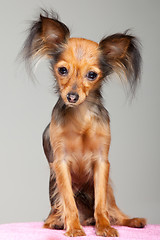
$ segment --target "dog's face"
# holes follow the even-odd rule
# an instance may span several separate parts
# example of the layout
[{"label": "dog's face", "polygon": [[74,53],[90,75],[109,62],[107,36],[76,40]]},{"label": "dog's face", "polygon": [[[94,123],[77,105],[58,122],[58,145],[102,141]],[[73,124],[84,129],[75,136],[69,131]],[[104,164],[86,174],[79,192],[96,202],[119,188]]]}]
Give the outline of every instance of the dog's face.
[{"label": "dog's face", "polygon": [[92,91],[99,86],[102,77],[102,73],[99,66],[99,57],[100,53],[98,44],[92,41],[84,39],[78,38],[71,38],[65,45],[62,53],[59,58],[57,63],[53,66],[56,79],[58,83],[61,96],[66,105],[71,106],[79,105],[85,100],[88,95],[90,91]]},{"label": "dog's face", "polygon": [[127,79],[133,92],[134,92],[140,72],[140,67],[141,59],[136,38],[130,35],[124,34],[115,34],[102,39],[99,44],[92,41],[80,38],[70,38],[70,32],[67,26],[61,22],[53,15],[50,19],[47,14],[46,17],[40,15],[40,19],[32,25],[29,35],[24,45],[23,55],[28,62],[33,57],[40,57],[47,56],[51,61],[52,66],[58,85],[59,92],[65,104],[69,106],[76,106],[85,101],[90,92],[100,88],[102,80],[107,76],[113,72],[117,72],[120,76],[122,72]]}]

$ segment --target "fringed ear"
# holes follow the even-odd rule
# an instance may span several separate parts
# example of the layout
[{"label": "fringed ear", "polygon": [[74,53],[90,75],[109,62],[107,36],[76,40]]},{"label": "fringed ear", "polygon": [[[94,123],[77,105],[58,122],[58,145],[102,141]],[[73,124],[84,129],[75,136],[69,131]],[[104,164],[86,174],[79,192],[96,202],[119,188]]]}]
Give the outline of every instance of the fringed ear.
[{"label": "fringed ear", "polygon": [[50,58],[53,57],[62,44],[66,42],[69,37],[70,33],[69,30],[66,25],[58,20],[58,16],[54,13],[53,12],[51,18],[46,11],[43,11],[43,14],[45,14],[45,16],[40,15],[40,19],[32,24],[31,28],[30,28],[28,37],[25,42],[24,45],[22,52],[24,59],[28,62],[30,61],[32,57],[35,58],[40,58],[46,56]]},{"label": "fringed ear", "polygon": [[139,43],[137,39],[133,36],[125,34],[115,34],[102,39],[99,45],[101,53],[100,62],[101,67],[105,77],[113,72],[116,72],[120,77],[123,73],[127,79],[129,83],[132,93],[134,94],[140,75],[141,65],[141,57],[139,49]]}]

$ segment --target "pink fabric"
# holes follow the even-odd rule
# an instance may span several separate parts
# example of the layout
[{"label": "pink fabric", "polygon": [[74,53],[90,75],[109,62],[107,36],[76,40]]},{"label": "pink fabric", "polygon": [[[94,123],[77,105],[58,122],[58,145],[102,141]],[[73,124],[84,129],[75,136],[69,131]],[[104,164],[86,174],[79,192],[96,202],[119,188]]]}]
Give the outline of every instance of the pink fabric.
[{"label": "pink fabric", "polygon": [[73,238],[67,237],[64,234],[65,230],[54,230],[46,229],[42,228],[43,224],[42,222],[32,222],[30,223],[20,223],[4,224],[0,225],[0,240],[63,240],[67,239],[84,240],[94,240],[92,239],[100,240],[104,240],[102,239],[108,240],[110,239],[115,240],[113,239],[122,240],[160,240],[160,225],[148,225],[143,229],[134,229],[126,227],[116,227],[116,228],[119,232],[119,237],[117,238],[110,238],[100,237],[95,235],[94,227],[84,227],[85,232],[87,236]]}]

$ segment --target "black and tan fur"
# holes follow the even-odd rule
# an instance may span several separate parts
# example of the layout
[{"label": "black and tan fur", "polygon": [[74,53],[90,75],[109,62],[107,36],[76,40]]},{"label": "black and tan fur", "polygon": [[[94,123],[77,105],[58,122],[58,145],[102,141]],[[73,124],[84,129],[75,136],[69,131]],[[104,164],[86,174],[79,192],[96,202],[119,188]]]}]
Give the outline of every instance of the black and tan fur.
[{"label": "black and tan fur", "polygon": [[95,225],[97,235],[104,236],[118,236],[118,232],[110,225],[122,225],[141,228],[145,226],[146,220],[142,218],[130,218],[119,210],[116,204],[113,192],[109,179],[109,174],[110,164],[108,158],[111,138],[110,127],[110,121],[108,111],[103,107],[101,92],[102,83],[106,80],[111,73],[115,72],[120,76],[127,80],[133,93],[139,80],[141,60],[138,41],[135,37],[127,33],[121,34],[115,34],[104,38],[98,43],[82,38],[70,38],[70,32],[67,26],[58,20],[57,15],[53,14],[50,17],[46,12],[38,21],[34,22],[30,30],[29,35],[24,45],[23,53],[27,63],[31,63],[33,59],[45,57],[50,61],[52,71],[56,80],[57,90],[59,98],[52,112],[51,121],[43,133],[43,143],[44,151],[50,167],[50,184],[49,189],[50,195],[51,211],[43,226],[47,228],[66,229],[66,236],[77,236],[86,235],[81,225]]}]

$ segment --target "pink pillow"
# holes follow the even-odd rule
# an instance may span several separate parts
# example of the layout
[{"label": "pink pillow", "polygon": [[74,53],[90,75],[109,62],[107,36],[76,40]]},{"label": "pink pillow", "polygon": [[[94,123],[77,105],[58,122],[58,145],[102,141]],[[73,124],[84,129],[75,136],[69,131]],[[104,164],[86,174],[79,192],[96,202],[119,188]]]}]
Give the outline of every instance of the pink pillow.
[{"label": "pink pillow", "polygon": [[94,227],[84,227],[84,230],[87,236],[73,238],[67,237],[64,235],[65,231],[63,230],[56,230],[44,229],[43,227],[43,223],[41,222],[32,222],[28,223],[23,223],[1,224],[0,227],[0,240],[63,240],[67,239],[84,240],[89,240],[93,239],[100,240],[104,239],[107,240],[111,239],[124,240],[160,240],[160,225],[147,225],[145,228],[141,229],[131,228],[120,226],[122,227],[116,226],[116,228],[119,233],[119,238],[109,238],[96,236],[95,233]]}]

